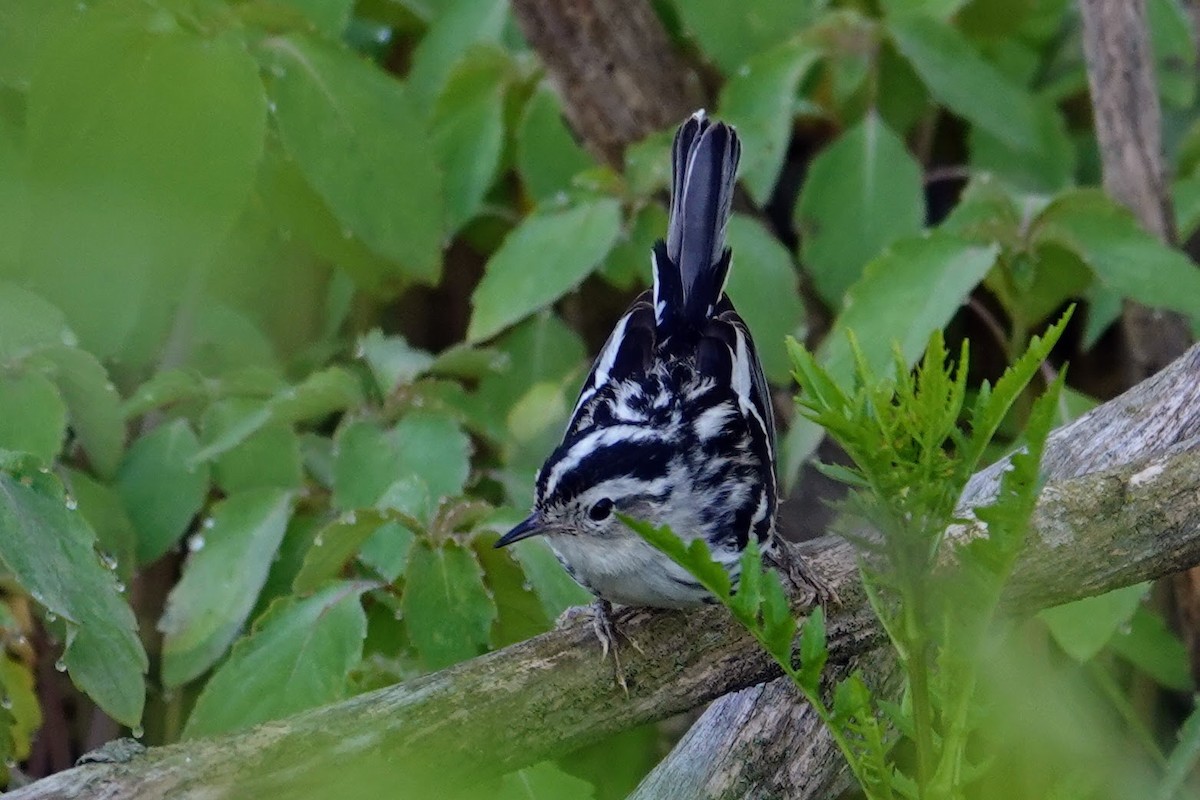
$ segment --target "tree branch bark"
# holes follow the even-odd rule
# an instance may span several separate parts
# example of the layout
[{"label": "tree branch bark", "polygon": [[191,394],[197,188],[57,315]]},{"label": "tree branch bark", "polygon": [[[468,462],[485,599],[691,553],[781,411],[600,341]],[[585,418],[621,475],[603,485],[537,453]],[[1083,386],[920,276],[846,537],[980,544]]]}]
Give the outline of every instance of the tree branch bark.
[{"label": "tree branch bark", "polygon": [[563,103],[567,120],[588,149],[604,162],[619,168],[625,146],[677,123],[705,102],[699,78],[680,58],[647,0],[513,0],[512,9],[522,32],[541,57]]},{"label": "tree branch bark", "polygon": [[[381,790],[407,797],[436,788],[437,795],[574,749],[612,733],[683,711],[778,676],[770,661],[722,608],[688,612],[646,612],[628,621],[626,629],[645,652],[626,647],[622,654],[630,689],[627,697],[615,686],[609,664],[602,660],[588,624],[559,630],[409,682],[227,736],[152,749],[126,763],[88,764],[44,779],[10,794],[14,798],[217,798],[251,796],[327,797]],[[1200,353],[1198,346],[1162,373],[1054,434],[1046,465],[1059,479],[1049,484],[1038,507],[1030,546],[1017,567],[1007,602],[1013,612],[1025,612],[1162,575],[1200,561],[1200,499],[1195,491],[1200,465]],[[860,591],[852,548],[828,537],[808,547],[816,568],[840,593],[844,603],[829,613],[831,664],[845,663],[878,645],[882,637]],[[982,472],[972,484],[983,498],[999,470]]]},{"label": "tree branch bark", "polygon": [[[1130,209],[1146,230],[1173,247],[1178,242],[1162,156],[1161,115],[1146,17],[1145,0],[1080,0],[1088,77],[1094,112],[1094,126],[1100,146],[1105,189],[1113,198]],[[1130,367],[1127,386],[1151,375],[1182,353],[1191,341],[1190,329],[1182,316],[1128,302],[1122,316]]]}]

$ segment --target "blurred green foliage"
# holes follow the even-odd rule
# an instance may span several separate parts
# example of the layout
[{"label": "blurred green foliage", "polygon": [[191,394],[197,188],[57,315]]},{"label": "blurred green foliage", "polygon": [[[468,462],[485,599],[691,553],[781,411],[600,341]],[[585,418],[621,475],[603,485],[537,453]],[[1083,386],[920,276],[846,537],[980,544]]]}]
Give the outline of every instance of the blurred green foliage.
[{"label": "blurred green foliage", "polygon": [[[37,661],[57,662],[79,691],[115,720],[157,742],[230,731],[438,668],[545,630],[565,607],[586,600],[539,541],[496,554],[489,543],[530,504],[533,473],[556,439],[598,336],[648,277],[647,249],[664,228],[669,139],[661,133],[629,148],[622,170],[596,163],[562,120],[562,104],[502,0],[0,0],[0,561],[3,567],[0,751],[9,766],[27,759],[45,713],[75,748],[88,737],[32,689]],[[728,232],[737,256],[729,291],[753,329],[771,381],[789,380],[784,336],[811,337],[823,368],[845,377],[853,366],[843,331],[854,330],[869,364],[886,367],[894,339],[911,365],[932,331],[962,324],[963,303],[996,309],[1000,362],[1017,357],[1034,331],[1071,299],[1088,301],[1074,356],[1095,348],[1127,297],[1200,318],[1200,278],[1186,257],[1159,244],[1100,192],[1076,9],[1066,0],[808,0],[790,3],[664,0],[655,4],[675,45],[716,83],[716,113],[737,125],[745,141],[742,187],[766,215],[736,214]],[[1137,594],[1054,612],[1034,631],[1070,680],[1108,675],[1116,687],[1093,713],[1108,720],[1128,683],[1147,679],[1184,689],[1187,672],[1182,646]],[[1195,47],[1180,0],[1148,0],[1178,223],[1185,235],[1200,227],[1200,125],[1195,123]],[[648,767],[643,758],[600,764],[578,757],[575,778],[546,763],[505,781],[501,796],[584,797],[583,777],[601,798],[622,796]],[[815,424],[798,418],[786,436],[783,470],[790,484],[821,436]],[[621,747],[646,753],[652,731],[627,734]],[[1017,413],[1002,433],[1015,440],[1024,421]]]}]

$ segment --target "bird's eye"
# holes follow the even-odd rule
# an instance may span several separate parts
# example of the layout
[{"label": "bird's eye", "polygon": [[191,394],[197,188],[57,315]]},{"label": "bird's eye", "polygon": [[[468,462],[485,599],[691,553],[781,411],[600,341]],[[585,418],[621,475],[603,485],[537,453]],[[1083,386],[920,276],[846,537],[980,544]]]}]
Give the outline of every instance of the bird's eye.
[{"label": "bird's eye", "polygon": [[613,501],[608,498],[603,498],[598,501],[589,509],[588,514],[591,519],[595,521],[600,521],[609,517],[613,509]]}]

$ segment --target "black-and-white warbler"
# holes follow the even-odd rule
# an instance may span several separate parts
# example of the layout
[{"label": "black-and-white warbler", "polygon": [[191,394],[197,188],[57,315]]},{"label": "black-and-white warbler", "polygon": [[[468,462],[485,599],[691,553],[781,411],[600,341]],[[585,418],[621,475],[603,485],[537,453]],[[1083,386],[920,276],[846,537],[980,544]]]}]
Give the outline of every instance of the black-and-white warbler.
[{"label": "black-and-white warbler", "polygon": [[673,181],[667,237],[652,248],[653,288],[639,296],[617,323],[587,377],[561,443],[538,472],[534,512],[499,540],[498,547],[535,535],[543,534],[571,576],[601,599],[600,611],[606,618],[612,609],[608,604],[678,608],[700,605],[711,598],[693,577],[627,527],[614,511],[658,525],[666,524],[683,539],[705,538],[715,559],[737,580],[740,554],[753,535],[768,556],[775,547],[776,485],[774,424],[768,389],[750,332],[724,291],[732,257],[724,242],[741,148],[734,128],[708,120],[700,110],[679,127],[673,145]]}]

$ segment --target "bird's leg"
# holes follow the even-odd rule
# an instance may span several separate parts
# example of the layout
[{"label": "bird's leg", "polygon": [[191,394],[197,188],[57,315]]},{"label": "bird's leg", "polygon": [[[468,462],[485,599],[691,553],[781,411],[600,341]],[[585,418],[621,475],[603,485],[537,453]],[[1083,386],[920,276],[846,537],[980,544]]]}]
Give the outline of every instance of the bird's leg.
[{"label": "bird's leg", "polygon": [[794,543],[779,537],[775,542],[772,550],[765,558],[772,564],[792,587],[793,591],[802,591],[812,596],[815,602],[823,606],[840,604],[840,599],[832,585],[814,571],[811,564]]},{"label": "bird's leg", "polygon": [[602,659],[607,659],[611,652],[616,682],[627,695],[628,689],[620,659],[619,646],[619,639],[624,639],[640,653],[644,653],[639,644],[622,629],[617,619],[618,615],[609,601],[597,598],[591,605],[569,608],[559,618],[556,627],[566,627],[582,616],[590,616],[594,634],[599,642],[602,650]]}]

